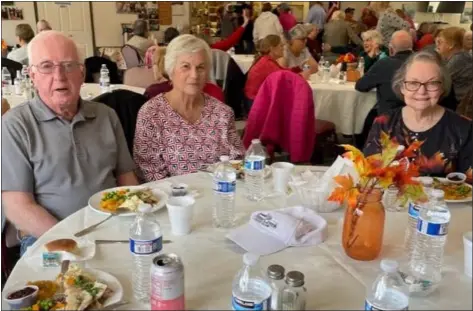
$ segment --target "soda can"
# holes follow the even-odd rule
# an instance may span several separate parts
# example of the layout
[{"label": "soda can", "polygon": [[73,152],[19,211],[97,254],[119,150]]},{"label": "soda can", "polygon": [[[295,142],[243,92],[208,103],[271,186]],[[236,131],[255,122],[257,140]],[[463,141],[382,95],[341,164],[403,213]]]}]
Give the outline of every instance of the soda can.
[{"label": "soda can", "polygon": [[184,281],[184,268],[181,260],[177,254],[161,254],[153,259],[153,261],[150,273],[151,273],[151,310],[185,310]]}]

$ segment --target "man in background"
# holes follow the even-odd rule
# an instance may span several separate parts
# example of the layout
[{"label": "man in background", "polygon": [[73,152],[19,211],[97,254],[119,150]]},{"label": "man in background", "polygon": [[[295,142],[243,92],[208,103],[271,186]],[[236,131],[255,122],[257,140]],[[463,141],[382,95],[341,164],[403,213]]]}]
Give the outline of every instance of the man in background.
[{"label": "man in background", "polygon": [[11,51],[7,56],[8,59],[15,61],[24,65],[28,65],[29,61],[28,60],[27,46],[30,41],[34,38],[34,32],[29,24],[20,24],[16,26],[15,33],[17,41],[20,46],[21,47]]},{"label": "man in background", "polygon": [[52,28],[49,23],[49,22],[43,19],[39,21],[38,20],[37,27],[37,33],[48,30],[52,30]]}]

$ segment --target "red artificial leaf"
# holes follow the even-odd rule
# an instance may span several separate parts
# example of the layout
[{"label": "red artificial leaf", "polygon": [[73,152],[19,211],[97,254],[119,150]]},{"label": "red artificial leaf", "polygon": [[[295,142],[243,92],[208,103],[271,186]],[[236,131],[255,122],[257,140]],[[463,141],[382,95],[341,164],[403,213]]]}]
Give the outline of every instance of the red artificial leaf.
[{"label": "red artificial leaf", "polygon": [[417,156],[416,152],[418,151],[424,142],[425,141],[414,141],[401,153],[399,157],[401,158],[404,157],[413,158]]},{"label": "red artificial leaf", "polygon": [[375,123],[380,124],[385,124],[387,123],[389,119],[387,115],[381,115],[377,117],[376,117],[374,121]]},{"label": "red artificial leaf", "polygon": [[418,165],[420,169],[423,169],[428,171],[432,171],[443,170],[445,164],[445,160],[443,156],[440,152],[436,152],[431,158],[427,158],[427,157],[423,155],[419,155],[416,160],[416,164]]}]

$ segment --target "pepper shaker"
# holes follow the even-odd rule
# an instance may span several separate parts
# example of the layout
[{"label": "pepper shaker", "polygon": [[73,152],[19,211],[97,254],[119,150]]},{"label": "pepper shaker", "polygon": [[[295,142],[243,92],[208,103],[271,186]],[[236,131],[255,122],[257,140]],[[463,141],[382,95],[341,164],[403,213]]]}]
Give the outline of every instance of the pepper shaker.
[{"label": "pepper shaker", "polygon": [[306,302],[306,295],[307,291],[304,285],[304,274],[298,271],[292,271],[287,273],[285,281],[286,285],[283,291],[282,300],[282,310],[305,310]]}]

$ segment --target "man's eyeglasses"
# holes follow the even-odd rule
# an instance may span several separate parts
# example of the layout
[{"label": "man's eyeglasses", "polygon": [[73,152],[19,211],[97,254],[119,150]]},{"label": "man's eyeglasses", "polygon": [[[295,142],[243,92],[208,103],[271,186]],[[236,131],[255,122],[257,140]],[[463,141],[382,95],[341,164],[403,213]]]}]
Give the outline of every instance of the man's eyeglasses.
[{"label": "man's eyeglasses", "polygon": [[81,63],[73,61],[69,61],[61,62],[57,64],[52,63],[54,62],[45,61],[37,65],[31,65],[35,67],[36,67],[39,72],[43,74],[50,74],[54,72],[54,68],[59,66],[63,69],[65,73],[70,73],[75,71],[83,66]]},{"label": "man's eyeglasses", "polygon": [[442,87],[442,82],[440,81],[430,81],[423,83],[416,81],[404,81],[404,85],[406,89],[406,90],[414,92],[415,91],[419,90],[422,85],[425,89],[430,92],[437,91]]}]

